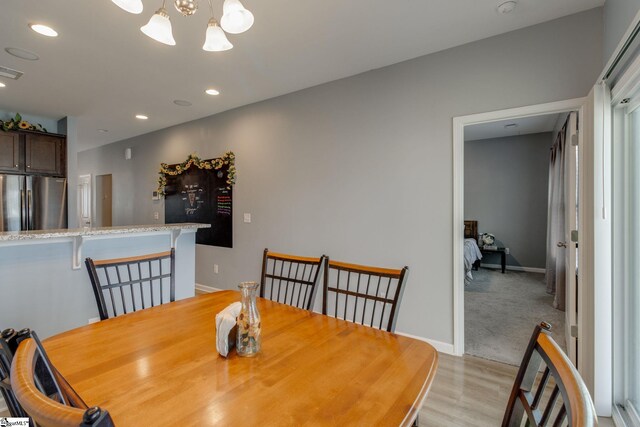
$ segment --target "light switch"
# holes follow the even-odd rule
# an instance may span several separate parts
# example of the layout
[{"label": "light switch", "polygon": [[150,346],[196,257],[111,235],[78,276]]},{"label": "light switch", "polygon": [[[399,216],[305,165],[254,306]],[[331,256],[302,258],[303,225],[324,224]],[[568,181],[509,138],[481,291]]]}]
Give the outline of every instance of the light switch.
[{"label": "light switch", "polygon": [[244,223],[251,223],[251,214],[249,213],[244,213]]},{"label": "light switch", "polygon": [[218,264],[214,264],[214,269],[213,269],[215,274],[218,274],[219,272],[219,268]]}]

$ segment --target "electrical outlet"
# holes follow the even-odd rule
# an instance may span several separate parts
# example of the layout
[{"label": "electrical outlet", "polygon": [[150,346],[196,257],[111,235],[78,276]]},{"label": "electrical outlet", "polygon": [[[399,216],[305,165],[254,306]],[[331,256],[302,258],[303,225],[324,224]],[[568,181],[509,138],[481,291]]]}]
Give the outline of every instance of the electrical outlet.
[{"label": "electrical outlet", "polygon": [[249,213],[244,213],[244,223],[251,223],[251,214]]},{"label": "electrical outlet", "polygon": [[508,248],[505,248],[505,254],[508,255],[510,254],[510,248],[506,247]]},{"label": "electrical outlet", "polygon": [[218,264],[214,264],[213,269],[215,274],[218,274],[219,272],[219,268]]},{"label": "electrical outlet", "polygon": [[159,219],[159,212],[154,212],[154,219],[157,220]]}]

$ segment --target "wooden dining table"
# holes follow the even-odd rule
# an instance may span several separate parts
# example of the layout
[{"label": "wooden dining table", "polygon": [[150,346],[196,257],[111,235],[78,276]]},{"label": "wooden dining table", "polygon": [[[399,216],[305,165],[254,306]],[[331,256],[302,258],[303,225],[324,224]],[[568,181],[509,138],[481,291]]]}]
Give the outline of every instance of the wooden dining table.
[{"label": "wooden dining table", "polygon": [[434,348],[426,342],[367,327],[260,298],[257,303],[262,319],[262,351],[253,358],[239,357],[233,350],[226,359],[217,353],[215,318],[217,313],[241,297],[237,291],[220,291],[170,303],[81,327],[46,339],[44,345],[52,362],[89,406],[98,406],[109,411],[117,427],[174,425],[215,426],[410,426],[425,399],[437,369],[438,357]]}]

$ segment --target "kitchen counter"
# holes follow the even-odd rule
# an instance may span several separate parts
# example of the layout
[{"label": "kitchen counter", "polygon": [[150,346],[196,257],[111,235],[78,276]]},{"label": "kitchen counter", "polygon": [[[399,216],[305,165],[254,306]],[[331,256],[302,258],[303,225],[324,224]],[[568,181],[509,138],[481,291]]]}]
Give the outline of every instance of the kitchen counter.
[{"label": "kitchen counter", "polygon": [[196,230],[200,228],[211,228],[210,224],[182,223],[178,224],[164,224],[123,226],[111,227],[89,227],[74,229],[41,230],[23,231],[0,232],[0,242],[32,240],[55,239],[73,237],[80,237],[99,236],[123,234],[153,233],[177,230]]},{"label": "kitchen counter", "polygon": [[195,296],[195,261],[196,233],[199,228],[211,228],[208,224],[179,223],[92,228],[14,232],[0,232],[0,329],[11,327],[17,330],[27,327],[34,329],[43,338],[80,326],[99,319],[98,310],[88,274],[84,265],[86,256],[96,260],[138,256],[175,249],[175,296],[177,300]]}]

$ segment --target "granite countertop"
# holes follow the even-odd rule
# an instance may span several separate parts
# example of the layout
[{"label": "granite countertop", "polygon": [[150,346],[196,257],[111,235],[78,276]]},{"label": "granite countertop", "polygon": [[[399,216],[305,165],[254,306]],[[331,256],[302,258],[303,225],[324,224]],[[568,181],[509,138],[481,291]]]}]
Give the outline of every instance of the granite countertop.
[{"label": "granite countertop", "polygon": [[204,228],[210,228],[211,224],[185,223],[178,224],[165,224],[139,225],[108,227],[91,227],[72,229],[40,230],[3,232],[0,233],[0,242],[7,241],[27,240],[48,239],[71,237],[84,237],[104,235],[142,233],[158,232],[176,230],[184,230]]}]

